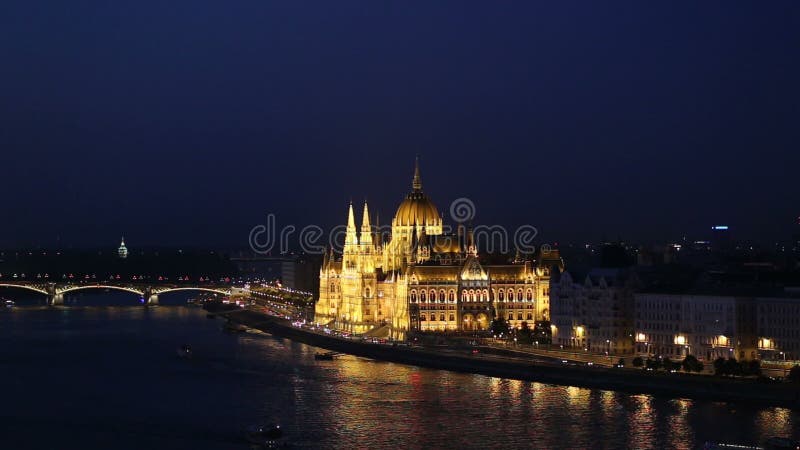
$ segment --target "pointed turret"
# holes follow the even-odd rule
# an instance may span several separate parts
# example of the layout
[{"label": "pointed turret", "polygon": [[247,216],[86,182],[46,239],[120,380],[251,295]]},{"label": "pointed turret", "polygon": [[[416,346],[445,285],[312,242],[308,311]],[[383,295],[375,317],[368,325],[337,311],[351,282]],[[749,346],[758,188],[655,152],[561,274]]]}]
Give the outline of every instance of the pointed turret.
[{"label": "pointed turret", "polygon": [[351,201],[349,207],[348,216],[348,220],[346,229],[345,246],[350,245],[358,245],[358,240],[357,233],[355,223],[353,206]]},{"label": "pointed turret", "polygon": [[369,215],[367,202],[365,200],[361,227],[360,234],[360,241],[362,245],[367,246],[371,246],[373,242],[372,241],[372,232],[369,219]]},{"label": "pointed turret", "polygon": [[412,183],[412,187],[413,191],[418,192],[422,192],[422,183],[421,178],[419,160],[418,155],[415,160],[415,166],[414,175]]},{"label": "pointed turret", "polygon": [[328,257],[328,264],[327,269],[329,270],[333,270],[333,266],[335,262],[335,255],[333,247],[331,245]]}]

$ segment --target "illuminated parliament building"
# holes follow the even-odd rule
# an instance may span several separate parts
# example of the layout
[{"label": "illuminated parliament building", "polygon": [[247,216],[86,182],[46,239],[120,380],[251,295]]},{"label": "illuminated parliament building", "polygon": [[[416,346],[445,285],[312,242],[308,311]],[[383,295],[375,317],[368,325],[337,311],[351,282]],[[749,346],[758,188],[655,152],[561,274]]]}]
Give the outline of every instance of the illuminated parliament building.
[{"label": "illuminated parliament building", "polygon": [[352,203],[349,208],[344,246],[340,258],[332,250],[326,256],[320,271],[320,294],[315,309],[315,323],[358,334],[380,330],[396,338],[404,338],[407,331],[462,331],[487,330],[493,318],[503,318],[513,327],[527,321],[532,327],[534,321],[549,320],[549,283],[551,270],[563,270],[563,264],[556,250],[530,261],[519,257],[504,265],[483,264],[472,231],[460,225],[456,233],[445,235],[442,217],[434,204],[423,192],[418,162],[415,167],[411,191],[400,204],[391,223],[391,236],[385,237],[370,225],[368,208],[365,202],[360,228],[357,228]]}]

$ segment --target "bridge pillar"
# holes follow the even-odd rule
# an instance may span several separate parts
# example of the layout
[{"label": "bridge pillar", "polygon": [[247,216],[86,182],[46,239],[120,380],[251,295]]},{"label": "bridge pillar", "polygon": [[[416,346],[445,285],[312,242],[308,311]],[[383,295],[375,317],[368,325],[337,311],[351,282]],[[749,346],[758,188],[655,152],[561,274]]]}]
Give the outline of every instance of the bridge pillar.
[{"label": "bridge pillar", "polygon": [[59,305],[63,305],[64,303],[64,295],[59,293],[59,294],[48,295],[48,305],[53,306]]},{"label": "bridge pillar", "polygon": [[149,294],[147,298],[147,300],[146,304],[149,305],[157,305],[159,304],[158,295],[156,294]]},{"label": "bridge pillar", "polygon": [[47,296],[47,304],[51,306],[56,305],[64,305],[64,298],[63,294],[57,292],[57,289],[55,283],[51,283],[46,286]]}]

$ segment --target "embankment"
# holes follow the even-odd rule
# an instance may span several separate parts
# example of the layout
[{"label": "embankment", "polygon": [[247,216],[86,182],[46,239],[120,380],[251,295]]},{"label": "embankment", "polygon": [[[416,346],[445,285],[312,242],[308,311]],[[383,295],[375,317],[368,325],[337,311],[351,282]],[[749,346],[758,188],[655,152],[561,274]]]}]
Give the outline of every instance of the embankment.
[{"label": "embankment", "polygon": [[374,359],[438,369],[554,384],[635,393],[640,393],[673,398],[689,398],[715,401],[740,402],[769,406],[800,408],[800,389],[795,385],[780,383],[759,383],[753,380],[732,379],[684,374],[672,374],[648,372],[641,370],[604,368],[532,363],[520,358],[494,358],[471,354],[465,351],[439,351],[408,347],[374,344],[317,333],[292,326],[289,321],[247,310],[242,310],[224,314],[231,320],[278,336],[325,349]]}]

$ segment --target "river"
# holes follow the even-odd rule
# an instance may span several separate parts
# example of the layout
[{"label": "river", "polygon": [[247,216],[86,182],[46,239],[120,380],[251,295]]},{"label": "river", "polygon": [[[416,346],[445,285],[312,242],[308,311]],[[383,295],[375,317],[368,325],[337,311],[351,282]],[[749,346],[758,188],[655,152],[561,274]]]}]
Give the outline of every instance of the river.
[{"label": "river", "polygon": [[[54,308],[27,306],[0,312],[0,380],[3,392],[0,406],[0,447],[11,449],[248,449],[241,437],[241,429],[253,423],[280,422],[294,448],[577,448],[634,448],[639,449],[698,448],[707,440],[755,444],[771,436],[800,436],[800,414],[791,410],[626,394],[454,373],[344,356],[332,361],[314,361],[315,348],[262,334],[225,334],[219,320],[208,320],[203,310],[181,306],[185,298],[161,299],[164,305],[146,309],[124,294],[104,293],[71,299],[72,306]],[[191,344],[196,356],[191,360],[177,359],[176,348],[185,343]]]}]

